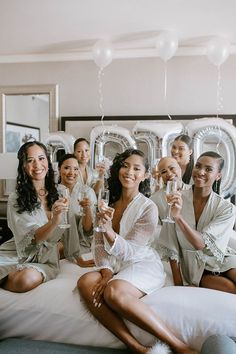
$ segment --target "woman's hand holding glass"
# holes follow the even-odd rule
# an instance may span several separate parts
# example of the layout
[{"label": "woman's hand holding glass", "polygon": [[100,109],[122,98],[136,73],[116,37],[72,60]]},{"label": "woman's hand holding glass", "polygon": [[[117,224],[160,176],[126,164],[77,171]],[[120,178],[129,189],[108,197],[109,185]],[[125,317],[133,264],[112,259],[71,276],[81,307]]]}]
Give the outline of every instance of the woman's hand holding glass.
[{"label": "woman's hand holding glass", "polygon": [[100,232],[105,232],[106,230],[104,226],[108,221],[111,221],[111,219],[113,216],[113,208],[111,208],[108,206],[109,202],[109,190],[107,189],[102,189],[99,191],[98,200],[98,207],[97,220],[97,224],[95,228],[95,231]]},{"label": "woman's hand holding glass", "polygon": [[91,204],[91,202],[89,198],[88,199],[88,194],[86,188],[87,187],[83,187],[83,189],[79,191],[78,196],[79,210],[78,215],[80,216],[84,216],[86,212],[86,209],[90,208]]},{"label": "woman's hand holding glass", "polygon": [[177,180],[173,179],[175,180],[171,180],[167,181],[166,188],[166,198],[168,206],[168,214],[166,218],[161,220],[163,221],[161,222],[174,223],[175,223],[174,219],[171,217],[171,213],[172,205],[174,205],[175,201],[174,198],[177,191]]}]

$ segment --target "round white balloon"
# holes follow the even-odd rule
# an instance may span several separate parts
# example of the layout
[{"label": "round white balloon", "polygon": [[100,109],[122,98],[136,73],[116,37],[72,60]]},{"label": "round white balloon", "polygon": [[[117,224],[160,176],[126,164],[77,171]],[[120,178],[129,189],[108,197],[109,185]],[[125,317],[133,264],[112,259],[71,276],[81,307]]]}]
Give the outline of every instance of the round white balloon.
[{"label": "round white balloon", "polygon": [[166,62],[168,60],[174,55],[177,50],[178,46],[178,39],[174,33],[170,31],[163,31],[158,37],[156,41],[156,47],[158,51],[158,55]]},{"label": "round white balloon", "polygon": [[207,46],[207,56],[210,62],[217,66],[219,66],[226,61],[230,53],[230,43],[226,38],[220,37],[216,37],[209,41],[209,42]]},{"label": "round white balloon", "polygon": [[112,62],[113,56],[113,48],[111,42],[107,40],[98,40],[95,44],[93,48],[93,58],[97,66],[101,69],[105,68],[108,65]]}]

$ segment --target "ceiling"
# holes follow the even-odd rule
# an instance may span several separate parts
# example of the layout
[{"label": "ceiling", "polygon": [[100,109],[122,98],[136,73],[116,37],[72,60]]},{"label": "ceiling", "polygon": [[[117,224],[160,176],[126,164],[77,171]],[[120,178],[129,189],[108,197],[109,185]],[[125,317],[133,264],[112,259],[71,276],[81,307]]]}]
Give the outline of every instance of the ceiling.
[{"label": "ceiling", "polygon": [[236,53],[236,0],[230,0],[0,0],[0,63],[72,60],[83,60],[92,59],[92,47],[100,39],[109,39],[112,43],[115,50],[113,58],[146,57],[156,56],[155,42],[158,35],[162,32],[168,30],[174,31],[178,38],[179,44],[176,55],[201,55],[206,53],[207,42],[215,36],[224,36],[231,42],[230,53]]}]

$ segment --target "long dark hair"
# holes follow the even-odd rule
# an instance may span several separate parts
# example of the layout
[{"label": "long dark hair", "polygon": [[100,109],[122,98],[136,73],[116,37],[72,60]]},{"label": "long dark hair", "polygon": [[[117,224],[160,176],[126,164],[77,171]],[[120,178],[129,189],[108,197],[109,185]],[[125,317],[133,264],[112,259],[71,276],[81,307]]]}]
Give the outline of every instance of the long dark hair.
[{"label": "long dark hair", "polygon": [[[58,163],[58,169],[60,169],[64,161],[65,161],[72,158],[76,160],[78,163],[78,161],[75,155],[70,153],[67,153],[63,155],[62,156],[59,160]],[[61,177],[59,172],[58,184],[59,183],[61,183]]]},{"label": "long dark hair", "polygon": [[[147,159],[142,151],[135,149],[131,148],[126,150],[122,153],[117,153],[110,168],[110,176],[108,179],[108,185],[110,192],[110,204],[114,203],[115,202],[119,199],[121,195],[122,187],[121,183],[119,179],[119,171],[121,167],[122,167],[125,160],[132,155],[137,155],[141,157],[142,157],[144,166],[145,168],[145,172],[149,172],[149,166],[148,159]],[[151,195],[150,184],[150,179],[148,178],[141,182],[139,186],[139,191],[143,194],[148,197]]]},{"label": "long dark hair", "polygon": [[32,182],[32,179],[26,174],[24,166],[27,160],[28,150],[31,146],[37,145],[44,151],[48,161],[48,170],[47,174],[45,178],[45,188],[47,192],[47,197],[46,195],[48,209],[51,210],[53,203],[58,199],[58,195],[54,179],[54,173],[47,149],[45,145],[40,142],[36,141],[30,141],[32,142],[27,142],[21,146],[18,152],[17,156],[19,161],[18,166],[18,171],[16,188],[17,198],[17,203],[18,213],[21,213],[25,211],[31,212],[40,207],[40,203],[37,196],[36,190]]},{"label": "long dark hair", "polygon": [[[207,151],[203,153],[198,157],[198,159],[204,156],[209,157],[211,157],[218,160],[219,170],[219,172],[221,172],[224,166],[224,160],[221,155],[213,151]],[[212,186],[212,189],[215,193],[220,194],[221,177],[219,180],[215,180]]]},{"label": "long dark hair", "polygon": [[[193,167],[194,167],[193,152],[192,153],[189,158],[189,162],[186,167],[185,172],[182,177],[182,181],[187,184],[189,184],[191,179]],[[179,140],[183,142],[187,145],[189,149],[193,151],[193,145],[192,140],[189,136],[185,134],[181,134],[174,139],[174,141],[178,141]]]}]

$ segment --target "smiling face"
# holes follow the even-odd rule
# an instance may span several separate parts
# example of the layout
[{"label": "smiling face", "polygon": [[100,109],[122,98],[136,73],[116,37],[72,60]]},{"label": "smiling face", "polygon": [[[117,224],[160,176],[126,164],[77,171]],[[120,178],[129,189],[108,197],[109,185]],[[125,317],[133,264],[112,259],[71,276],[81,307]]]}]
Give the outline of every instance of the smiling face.
[{"label": "smiling face", "polygon": [[81,142],[77,143],[74,151],[74,155],[75,155],[80,165],[85,165],[89,162],[90,158],[90,148],[87,142],[85,141],[79,141]]},{"label": "smiling face", "polygon": [[61,181],[61,183],[68,187],[73,187],[77,181],[78,179],[79,168],[79,164],[76,158],[69,158],[64,161],[63,162],[59,170]]},{"label": "smiling face", "polygon": [[192,176],[194,183],[195,187],[201,188],[205,187],[209,187],[212,188],[213,183],[221,178],[221,173],[219,170],[219,160],[215,158],[207,156],[203,156],[199,157],[194,167],[192,172]]},{"label": "smiling face", "polygon": [[119,179],[123,188],[129,189],[133,189],[138,192],[140,183],[146,179],[147,178],[147,174],[145,170],[144,161],[142,157],[138,155],[134,154],[124,160],[123,164],[119,171]]},{"label": "smiling face", "polygon": [[48,160],[44,150],[39,146],[35,144],[35,145],[30,146],[27,151],[27,155],[26,160],[24,163],[24,168],[27,175],[34,181],[39,181],[45,179],[45,177],[48,171]]},{"label": "smiling face", "polygon": [[190,157],[190,156],[192,153],[192,149],[190,149],[188,145],[184,142],[179,139],[174,141],[171,148],[171,155],[180,165],[181,166],[187,165],[189,161]]},{"label": "smiling face", "polygon": [[181,169],[176,159],[175,159],[171,157],[164,157],[159,161],[158,168],[159,173],[163,180],[164,184],[168,183],[167,182],[167,181],[176,179],[180,181],[181,181]]}]

